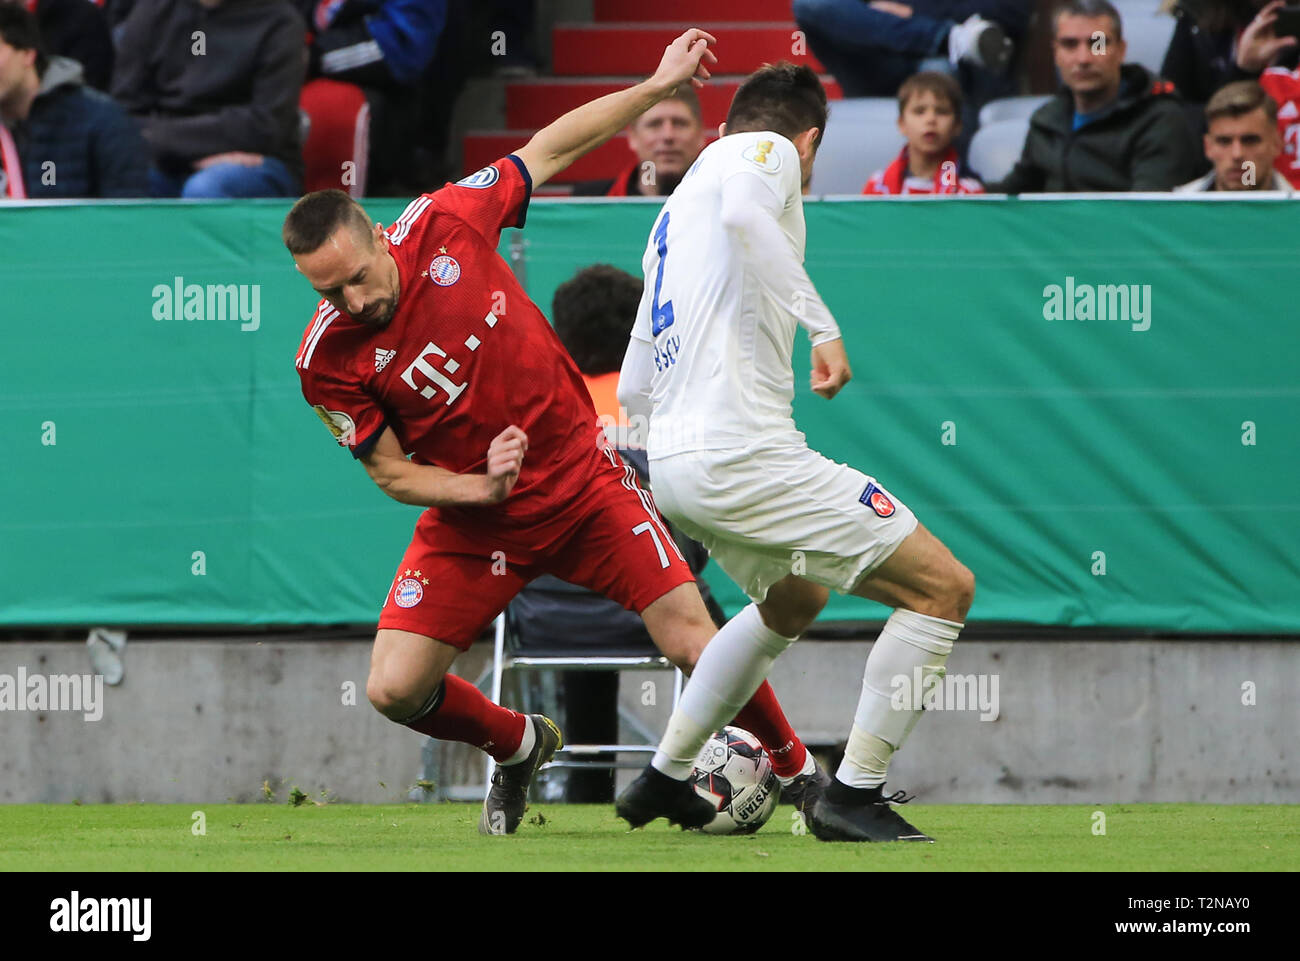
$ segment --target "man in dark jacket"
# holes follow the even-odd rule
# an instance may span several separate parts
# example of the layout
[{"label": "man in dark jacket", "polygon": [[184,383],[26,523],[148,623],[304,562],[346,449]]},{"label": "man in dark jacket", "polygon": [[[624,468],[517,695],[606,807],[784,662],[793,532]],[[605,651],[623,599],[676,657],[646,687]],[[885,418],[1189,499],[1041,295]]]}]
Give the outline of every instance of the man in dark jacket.
[{"label": "man in dark jacket", "polygon": [[1066,87],[1033,114],[1020,159],[1005,180],[987,185],[988,191],[1004,193],[1090,191],[1167,190],[1194,177],[1205,164],[1173,84],[1156,77],[1140,65],[1123,63],[1126,51],[1119,14],[1107,0],[1067,0],[1055,14],[1054,60]]},{"label": "man in dark jacket", "polygon": [[215,197],[297,196],[301,186],[302,164],[298,103],[306,67],[305,24],[288,0],[137,0],[122,27],[112,93],[139,121],[154,158],[149,177],[154,196]]},{"label": "man in dark jacket", "polygon": [[81,64],[63,57],[47,58],[40,44],[35,18],[21,7],[0,4],[0,198],[37,199],[147,196],[147,150],[129,116],[106,95],[83,86]]}]

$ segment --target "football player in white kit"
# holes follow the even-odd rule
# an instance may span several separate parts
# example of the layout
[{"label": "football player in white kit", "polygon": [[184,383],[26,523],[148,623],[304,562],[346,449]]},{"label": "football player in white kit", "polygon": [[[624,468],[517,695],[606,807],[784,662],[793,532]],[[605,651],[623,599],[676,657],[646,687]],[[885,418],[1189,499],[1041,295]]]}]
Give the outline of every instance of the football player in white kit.
[{"label": "football player in white kit", "polygon": [[865,597],[895,608],[869,654],[843,762],[824,792],[812,792],[803,812],[818,839],[854,841],[931,840],[901,817],[892,805],[908,798],[882,793],[890,758],[902,745],[922,712],[893,707],[891,678],[941,674],[974,596],[974,575],[875,478],[812,451],[791,417],[795,325],[803,325],[812,342],[811,388],[830,400],[852,376],[839,328],[804,270],[805,226],[801,201],[827,116],[825,92],[811,68],[783,63],[763,67],[738,88],[719,139],[705,149],[657,216],[644,256],[645,290],[620,376],[619,399],[631,415],[649,418],[648,451],[655,500],[665,515],[707,546],[719,565],[753,600],[707,644],[651,764],[618,799],[617,812],[635,828],[661,815],[688,828],[710,821],[714,809],[686,785],[695,757],[712,732],[726,724],[765,678],[775,657],[808,627],[827,602],[829,589]]}]

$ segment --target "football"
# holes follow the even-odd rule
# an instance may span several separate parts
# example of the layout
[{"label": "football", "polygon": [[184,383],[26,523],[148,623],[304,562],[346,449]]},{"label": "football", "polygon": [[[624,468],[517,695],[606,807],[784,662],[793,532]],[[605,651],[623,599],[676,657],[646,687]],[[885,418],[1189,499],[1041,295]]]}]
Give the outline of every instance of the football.
[{"label": "football", "polygon": [[769,757],[754,734],[736,727],[729,726],[712,735],[697,757],[690,780],[697,793],[714,805],[718,813],[714,819],[702,828],[705,833],[725,835],[754,833],[768,821],[777,806],[780,792],[780,784]]}]

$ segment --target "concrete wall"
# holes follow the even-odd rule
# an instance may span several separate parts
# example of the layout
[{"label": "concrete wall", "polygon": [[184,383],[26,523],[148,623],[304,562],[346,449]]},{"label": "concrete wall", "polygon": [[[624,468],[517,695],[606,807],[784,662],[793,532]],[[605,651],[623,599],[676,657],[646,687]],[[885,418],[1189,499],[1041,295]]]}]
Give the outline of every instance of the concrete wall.
[{"label": "concrete wall", "polygon": [[[970,641],[961,641],[949,662],[949,675],[983,675],[987,694],[997,678],[998,719],[979,721],[979,710],[928,712],[893,764],[890,785],[917,793],[927,802],[1077,803],[1142,801],[1300,802],[1300,773],[1296,761],[1300,703],[1295,693],[1300,647],[1288,641]],[[423,736],[383,720],[364,699],[368,641],[131,641],[125,652],[125,678],[118,687],[105,687],[103,717],[87,722],[81,712],[0,710],[0,802],[206,802],[259,800],[265,781],[281,800],[291,787],[342,801],[404,801],[421,772]],[[848,734],[869,643],[803,641],[779,659],[771,678],[796,728],[810,744],[833,745]],[[89,673],[85,646],[66,642],[0,643],[0,675]],[[671,674],[627,674],[622,685],[627,705],[660,731],[671,703]],[[436,779],[445,787],[482,783],[481,754],[459,746],[436,752]],[[479,644],[460,663],[461,674],[475,679],[491,650]],[[644,707],[644,680],[653,681],[657,704]]]},{"label": "concrete wall", "polygon": [[[1300,800],[1300,767],[1297,763],[1300,703],[1295,695],[1300,649],[1296,642],[1166,641],[959,641],[948,663],[949,674],[997,676],[1000,711],[996,721],[980,721],[978,711],[938,711],[925,715],[891,765],[890,784],[935,802],[1063,803],[1185,801],[1224,803],[1294,803]],[[821,740],[825,731],[845,740],[869,643],[822,643],[813,651],[795,646],[779,659],[771,677],[778,694],[799,706],[790,712],[809,741]],[[1245,683],[1253,685],[1253,706],[1243,704]]]}]

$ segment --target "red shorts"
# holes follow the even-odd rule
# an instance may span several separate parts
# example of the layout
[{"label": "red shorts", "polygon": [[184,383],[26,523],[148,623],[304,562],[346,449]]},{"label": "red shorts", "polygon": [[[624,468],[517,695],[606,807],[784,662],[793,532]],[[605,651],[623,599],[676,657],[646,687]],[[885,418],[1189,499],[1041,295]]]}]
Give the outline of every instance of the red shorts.
[{"label": "red shorts", "polygon": [[381,629],[397,629],[429,636],[465,651],[525,584],[546,573],[605,595],[638,613],[679,584],[694,582],[694,577],[663,522],[649,493],[639,486],[634,472],[611,450],[604,451],[610,466],[599,470],[582,497],[546,528],[560,533],[531,541],[519,532],[451,523],[434,508],[422,514],[389,591],[377,625]]}]

